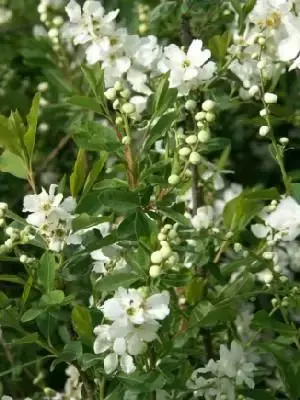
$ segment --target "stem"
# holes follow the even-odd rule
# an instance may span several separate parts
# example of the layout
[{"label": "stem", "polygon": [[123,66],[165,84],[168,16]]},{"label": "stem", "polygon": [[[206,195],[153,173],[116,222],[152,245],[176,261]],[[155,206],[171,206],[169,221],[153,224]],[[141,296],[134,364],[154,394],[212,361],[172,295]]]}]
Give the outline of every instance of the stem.
[{"label": "stem", "polygon": [[104,400],[105,398],[105,378],[103,377],[100,383],[99,390],[99,400]]},{"label": "stem", "polygon": [[132,138],[130,128],[128,122],[127,116],[123,114],[124,125],[126,134],[129,140],[129,144],[125,146],[125,156],[127,167],[127,175],[129,186],[132,189],[136,188],[137,184],[136,178],[135,175],[135,164],[133,156],[132,147]]}]

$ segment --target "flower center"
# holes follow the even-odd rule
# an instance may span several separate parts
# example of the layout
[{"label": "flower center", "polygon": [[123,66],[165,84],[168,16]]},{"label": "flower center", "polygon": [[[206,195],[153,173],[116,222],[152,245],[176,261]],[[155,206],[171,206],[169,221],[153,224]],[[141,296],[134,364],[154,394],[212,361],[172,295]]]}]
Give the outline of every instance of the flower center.
[{"label": "flower center", "polygon": [[131,307],[127,309],[127,315],[132,316],[136,313],[136,310],[132,307]]},{"label": "flower center", "polygon": [[273,28],[278,28],[281,22],[281,15],[277,12],[272,12],[267,18],[265,22],[266,26],[266,27]]},{"label": "flower center", "polygon": [[188,68],[191,64],[190,60],[187,59],[183,61],[182,66],[184,68]]},{"label": "flower center", "polygon": [[41,207],[43,211],[49,211],[51,209],[51,205],[48,201],[48,203],[41,204],[43,205]]}]

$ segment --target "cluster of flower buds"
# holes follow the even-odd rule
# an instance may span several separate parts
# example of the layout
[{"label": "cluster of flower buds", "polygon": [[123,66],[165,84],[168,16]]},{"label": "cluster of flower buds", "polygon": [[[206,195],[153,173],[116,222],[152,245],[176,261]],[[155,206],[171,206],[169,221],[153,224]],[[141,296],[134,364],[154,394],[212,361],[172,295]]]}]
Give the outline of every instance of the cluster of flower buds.
[{"label": "cluster of flower buds", "polygon": [[0,253],[2,254],[9,253],[12,249],[18,245],[22,244],[26,244],[30,241],[34,239],[34,235],[32,233],[32,229],[30,226],[26,226],[22,229],[15,228],[11,226],[10,226],[6,228],[5,233],[7,237],[3,245],[0,246]]},{"label": "cluster of flower buds", "polygon": [[139,25],[138,29],[140,34],[142,35],[146,34],[149,30],[149,24],[148,26],[149,18],[149,14],[150,10],[149,5],[145,4],[139,4],[138,3],[137,10]]},{"label": "cluster of flower buds", "polygon": [[0,228],[4,227],[5,225],[5,221],[6,213],[8,209],[8,204],[4,202],[0,202]]},{"label": "cluster of flower buds", "polygon": [[177,224],[172,225],[170,224],[165,224],[158,235],[158,240],[161,246],[159,250],[155,251],[151,254],[151,265],[149,270],[149,274],[152,278],[156,278],[160,275],[162,271],[162,267],[167,266],[174,265],[179,262],[179,256],[177,252],[173,251],[172,245],[178,245],[181,241],[178,234],[177,229]]}]

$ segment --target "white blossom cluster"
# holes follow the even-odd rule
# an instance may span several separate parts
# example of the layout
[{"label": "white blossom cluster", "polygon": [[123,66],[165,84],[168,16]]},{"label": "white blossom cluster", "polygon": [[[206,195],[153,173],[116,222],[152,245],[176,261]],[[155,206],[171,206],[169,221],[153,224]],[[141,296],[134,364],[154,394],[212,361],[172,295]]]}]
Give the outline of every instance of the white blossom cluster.
[{"label": "white blossom cluster", "polygon": [[36,230],[45,240],[50,250],[57,252],[63,251],[62,250],[67,241],[69,241],[78,244],[78,239],[80,242],[80,238],[75,235],[70,236],[72,219],[74,218],[74,213],[76,206],[76,201],[71,197],[63,198],[63,194],[59,193],[56,194],[57,189],[57,185],[51,184],[49,190],[49,194],[44,188],[40,194],[26,195],[24,198],[24,203],[23,212],[30,213],[27,217],[26,220],[28,224],[33,226]]},{"label": "white blossom cluster", "polygon": [[75,45],[84,45],[88,64],[100,63],[105,72],[105,84],[107,88],[113,88],[115,83],[123,77],[127,85],[137,94],[146,99],[152,92],[150,78],[169,72],[169,82],[171,88],[177,88],[180,95],[187,95],[191,89],[198,87],[200,83],[211,78],[216,68],[214,62],[209,61],[211,51],[203,49],[203,44],[201,40],[194,40],[188,49],[184,50],[173,44],[165,47],[160,46],[156,37],[152,35],[141,37],[137,35],[129,35],[126,29],[117,27],[116,22],[119,10],[106,13],[103,7],[99,1],[86,1],[82,8],[75,0],[71,0],[65,9],[71,22],[68,32]]},{"label": "white blossom cluster", "polygon": [[187,383],[187,387],[194,391],[194,397],[203,397],[207,400],[222,400],[224,397],[229,400],[236,400],[236,388],[246,386],[253,389],[254,387],[254,374],[255,366],[252,362],[248,362],[246,353],[240,343],[232,341],[230,350],[224,345],[220,345],[220,356],[219,360],[215,361],[211,359],[204,368],[200,368],[194,371],[190,379]]},{"label": "white blossom cluster", "polygon": [[299,54],[300,50],[299,37],[300,33],[299,26],[300,19],[299,14],[299,2],[294,0],[257,0],[253,9],[248,15],[245,22],[245,29],[241,35],[237,28],[234,32],[234,44],[229,49],[229,55],[233,60],[230,66],[231,71],[236,74],[243,84],[245,89],[249,89],[259,83],[261,73],[268,79],[285,71],[285,65],[289,65],[291,69],[299,68],[300,64]]},{"label": "white blossom cluster", "polygon": [[92,251],[91,254],[91,258],[94,260],[93,265],[93,272],[101,275],[101,277],[106,275],[114,270],[120,270],[126,267],[127,263],[121,253],[121,247],[115,244],[110,246],[105,246],[100,249]]},{"label": "white blossom cluster", "polygon": [[94,344],[94,350],[95,354],[106,354],[104,360],[104,369],[107,374],[111,374],[117,369],[119,364],[122,371],[127,374],[134,372],[136,368],[134,361],[134,357],[145,352],[147,348],[147,344],[157,339],[157,332],[160,326],[159,321],[165,319],[169,313],[169,293],[166,291],[149,296],[148,297],[143,288],[137,289],[129,289],[119,288],[116,292],[113,298],[107,299],[100,308],[106,320],[110,321],[112,324],[105,324],[95,327],[94,332],[96,336]]}]

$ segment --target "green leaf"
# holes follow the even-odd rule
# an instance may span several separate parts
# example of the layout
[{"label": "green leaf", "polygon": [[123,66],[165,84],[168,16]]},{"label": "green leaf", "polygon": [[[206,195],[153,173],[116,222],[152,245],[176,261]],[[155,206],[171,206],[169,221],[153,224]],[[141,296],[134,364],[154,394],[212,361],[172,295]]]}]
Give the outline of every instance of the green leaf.
[{"label": "green leaf", "polygon": [[61,92],[63,92],[67,95],[72,95],[74,91],[74,88],[70,80],[66,79],[66,78],[60,70],[56,68],[57,69],[44,69],[43,72],[45,76],[47,81],[54,86]]},{"label": "green leaf", "polygon": [[93,165],[91,170],[87,177],[86,181],[83,188],[83,195],[86,195],[91,189],[94,184],[98,178],[104,167],[108,157],[108,153],[104,152],[101,153],[101,158],[97,161]]},{"label": "green leaf", "polygon": [[43,311],[42,309],[30,308],[32,309],[27,310],[23,315],[21,319],[22,322],[28,322],[35,319],[36,317],[40,315]]},{"label": "green leaf", "polygon": [[50,291],[53,288],[55,279],[56,270],[58,266],[56,262],[54,254],[50,252],[45,252],[47,253],[44,253],[39,262],[37,273],[38,278],[40,283],[46,290],[46,291]]},{"label": "green leaf", "polygon": [[250,273],[246,273],[241,276],[241,277],[230,283],[226,286],[220,294],[218,298],[218,302],[221,302],[222,300],[227,301],[235,297],[240,294],[244,293],[248,293],[253,289],[255,282],[254,275]]},{"label": "green leaf", "polygon": [[112,292],[121,287],[127,288],[131,286],[134,282],[138,281],[141,278],[135,273],[116,272],[112,274],[105,276],[100,280],[96,283],[96,289],[101,292]]},{"label": "green leaf", "polygon": [[83,354],[81,361],[81,366],[83,371],[85,371],[92,367],[96,366],[101,360],[98,355],[86,353],[87,354]]},{"label": "green leaf", "polygon": [[99,114],[103,116],[104,112],[102,106],[93,98],[86,96],[81,96],[77,95],[70,98],[67,101],[69,104],[81,107]]},{"label": "green leaf", "polygon": [[161,275],[160,279],[163,284],[169,287],[182,287],[187,285],[192,281],[193,277],[191,273],[191,272],[186,269],[183,270],[166,272],[168,273]]},{"label": "green leaf", "polygon": [[300,183],[291,183],[291,193],[292,197],[296,200],[299,205],[300,203]]},{"label": "green leaf", "polygon": [[136,391],[141,391],[142,393],[154,391],[160,389],[164,386],[166,382],[166,378],[158,371],[154,371],[146,373],[142,373],[137,371],[129,375],[127,375],[122,373],[117,376],[125,386]]},{"label": "green leaf", "polygon": [[246,17],[253,9],[256,3],[256,0],[247,0],[244,5],[243,8],[244,17]]},{"label": "green leaf", "polygon": [[13,339],[12,343],[10,344],[15,345],[32,344],[37,343],[39,339],[39,336],[37,332],[34,333],[25,335],[21,338],[15,339]]},{"label": "green leaf", "polygon": [[145,148],[146,150],[150,148],[157,140],[163,137],[165,133],[169,130],[176,119],[177,117],[177,113],[176,111],[172,111],[164,114],[157,120],[155,122],[151,128],[150,129],[148,137],[145,144]]},{"label": "green leaf", "polygon": [[77,212],[86,212],[87,210],[92,213],[101,212],[106,208],[111,209],[117,212],[122,213],[128,213],[136,210],[139,206],[139,198],[137,194],[128,190],[122,189],[106,189],[108,190],[96,191],[90,192],[82,201],[78,207]]},{"label": "green leaf", "polygon": [[0,277],[0,281],[2,281],[14,283],[22,285],[25,285],[26,281],[20,277],[19,277],[15,275],[11,275],[1,274]]},{"label": "green leaf", "polygon": [[108,222],[111,221],[111,217],[105,217],[91,216],[86,213],[84,213],[72,220],[72,231],[75,232],[82,229],[86,229],[100,224],[104,222]]},{"label": "green leaf", "polygon": [[276,399],[268,390],[262,389],[248,389],[246,390],[242,390],[241,393],[246,397],[255,400],[276,400]]},{"label": "green leaf", "polygon": [[266,311],[265,310],[261,310],[257,312],[256,312],[254,316],[254,318],[251,323],[251,326],[256,329],[264,329],[279,332],[281,335],[286,336],[295,336],[299,335],[297,329],[290,325],[281,322],[276,320],[274,317],[270,317]]},{"label": "green leaf", "polygon": [[106,126],[102,125],[98,122],[87,120],[78,125],[74,127],[74,134],[73,136],[74,140],[79,147],[86,150],[99,152],[102,151],[113,152],[121,148],[121,145],[117,138],[116,133],[113,129]]},{"label": "green leaf", "polygon": [[54,290],[50,291],[41,297],[41,301],[47,305],[51,306],[52,305],[56,305],[60,304],[64,301],[65,295],[64,297],[64,292],[61,290]]},{"label": "green leaf", "polygon": [[135,221],[135,229],[136,235],[138,239],[142,237],[150,237],[150,236],[152,232],[153,221],[149,218],[149,216],[141,211],[136,212]]},{"label": "green leaf", "polygon": [[198,326],[215,326],[222,323],[234,320],[236,317],[236,308],[232,305],[214,305],[207,301],[202,301],[192,311],[190,319],[191,325],[190,327]]},{"label": "green leaf", "polygon": [[4,147],[5,149],[18,156],[22,156],[22,150],[20,142],[18,135],[13,132],[11,124],[7,118],[2,115],[0,115],[0,146]]},{"label": "green leaf", "polygon": [[164,207],[160,206],[158,210],[160,213],[178,223],[184,226],[190,226],[190,222],[185,216],[178,212],[173,210],[171,207]]},{"label": "green leaf", "polygon": [[155,116],[159,116],[163,114],[168,108],[173,107],[176,101],[177,95],[177,90],[175,89],[169,89],[169,83],[168,81],[169,77],[167,73],[160,81],[155,91],[154,99],[153,104],[153,115]]},{"label": "green leaf", "polygon": [[84,184],[86,174],[85,171],[85,151],[81,149],[79,149],[76,161],[74,165],[73,171],[70,177],[70,190],[72,197],[76,197],[82,188]]},{"label": "green leaf", "polygon": [[155,22],[163,17],[164,18],[165,18],[169,15],[173,14],[177,7],[177,2],[175,1],[165,1],[161,4],[160,4],[153,9],[150,14],[150,20],[152,23]]},{"label": "green leaf", "polygon": [[81,68],[84,75],[89,85],[95,96],[99,102],[102,106],[104,105],[106,101],[104,95],[104,70],[101,69],[99,65],[95,65],[94,67],[90,67],[83,65],[82,64]]},{"label": "green leaf", "polygon": [[245,198],[251,200],[278,200],[280,199],[280,195],[277,189],[275,188],[269,188],[267,189],[256,189],[248,193],[245,193]]},{"label": "green leaf", "polygon": [[27,149],[28,154],[30,161],[32,158],[35,144],[35,140],[38,120],[39,115],[40,101],[40,97],[41,97],[40,93],[37,93],[34,98],[32,104],[29,114],[27,115],[27,119],[28,127],[26,132],[24,136],[24,142]]},{"label": "green leaf", "polygon": [[234,9],[240,17],[243,13],[243,10],[241,4],[242,3],[238,0],[231,0],[231,3]]},{"label": "green leaf", "polygon": [[73,308],[72,313],[72,322],[74,329],[78,335],[85,344],[90,345],[93,343],[93,332],[92,319],[90,313],[90,312],[86,307],[78,305],[77,305]]},{"label": "green leaf", "polygon": [[203,146],[202,152],[205,154],[207,154],[215,152],[220,151],[226,148],[230,145],[230,141],[228,138],[222,137],[212,137],[214,138],[210,138],[207,143]]},{"label": "green leaf", "polygon": [[208,44],[208,46],[212,53],[214,57],[218,59],[219,61],[223,61],[226,55],[227,51],[227,49],[231,41],[231,32],[227,31],[220,35],[216,35],[210,38]]},{"label": "green leaf", "polygon": [[3,172],[9,173],[21,179],[26,179],[27,175],[27,169],[25,164],[22,158],[8,150],[6,150],[1,154],[0,159],[0,171]]},{"label": "green leaf", "polygon": [[23,308],[26,303],[30,294],[33,283],[33,277],[31,276],[29,276],[23,290],[22,297],[22,304]]},{"label": "green leaf", "polygon": [[66,362],[69,362],[80,359],[82,355],[82,346],[81,342],[77,341],[73,341],[75,342],[71,342],[65,345],[63,350],[60,356],[60,359]]}]

